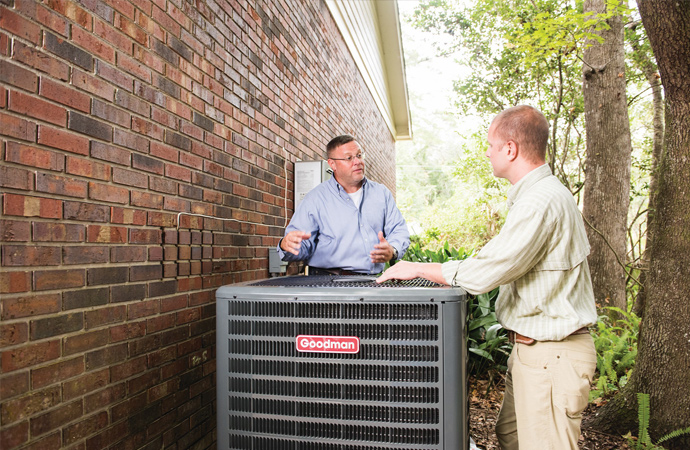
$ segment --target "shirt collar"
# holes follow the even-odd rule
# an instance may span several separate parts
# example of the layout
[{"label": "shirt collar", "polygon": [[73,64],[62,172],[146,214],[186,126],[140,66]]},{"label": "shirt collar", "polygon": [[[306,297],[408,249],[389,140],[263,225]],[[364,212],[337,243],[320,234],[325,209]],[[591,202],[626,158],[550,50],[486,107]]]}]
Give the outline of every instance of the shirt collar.
[{"label": "shirt collar", "polygon": [[[332,186],[334,186],[336,190],[340,193],[340,192],[347,193],[346,192],[343,186],[336,180],[334,175],[333,174],[329,180],[330,181]],[[366,177],[364,177],[361,189],[364,189],[364,187],[367,183],[368,182]]]},{"label": "shirt collar", "polygon": [[507,199],[508,208],[510,208],[524,192],[528,191],[531,187],[539,181],[547,177],[552,175],[552,174],[549,164],[545,164],[535,169],[534,169],[527,174],[508,190]]}]

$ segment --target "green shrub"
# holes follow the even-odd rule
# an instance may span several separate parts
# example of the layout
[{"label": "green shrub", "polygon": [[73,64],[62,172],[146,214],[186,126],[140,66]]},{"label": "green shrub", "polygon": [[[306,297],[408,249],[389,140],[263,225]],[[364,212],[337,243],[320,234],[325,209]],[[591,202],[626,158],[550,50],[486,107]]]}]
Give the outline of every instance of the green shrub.
[{"label": "green shrub", "polygon": [[649,394],[643,393],[637,393],[638,403],[638,416],[639,430],[637,438],[633,438],[629,432],[625,437],[633,450],[665,450],[659,445],[666,441],[686,434],[690,434],[690,427],[674,431],[663,436],[655,444],[651,439],[648,430],[650,418],[650,405]]},{"label": "green shrub", "polygon": [[594,341],[597,353],[597,371],[594,382],[594,388],[590,393],[590,399],[595,399],[601,397],[608,397],[612,395],[626,384],[634,366],[637,353],[637,339],[639,330],[640,318],[633,313],[629,313],[617,308],[606,308],[617,312],[621,319],[616,320],[612,325],[610,316],[604,315],[600,316],[596,325],[596,329],[593,333]]},{"label": "green shrub", "polygon": [[[489,372],[497,370],[507,370],[506,363],[512,346],[509,344],[506,332],[497,321],[495,313],[495,304],[499,289],[497,288],[490,292],[476,296],[468,294],[467,325],[467,342],[469,354],[469,374],[483,377]],[[437,250],[425,249],[419,237],[413,237],[409,248],[405,255],[404,260],[413,262],[438,263],[463,260],[474,254],[462,248],[456,249],[449,246],[448,242],[444,242]]]}]

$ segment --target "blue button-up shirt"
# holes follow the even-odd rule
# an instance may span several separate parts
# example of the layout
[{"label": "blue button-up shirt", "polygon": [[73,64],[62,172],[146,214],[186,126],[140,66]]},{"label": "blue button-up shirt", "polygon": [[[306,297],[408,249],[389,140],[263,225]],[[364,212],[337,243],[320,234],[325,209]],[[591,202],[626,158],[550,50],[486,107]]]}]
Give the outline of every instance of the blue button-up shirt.
[{"label": "blue button-up shirt", "polygon": [[297,230],[311,233],[310,239],[302,241],[299,255],[285,252],[278,246],[279,256],[285,261],[306,261],[310,266],[322,268],[337,268],[371,274],[381,273],[385,263],[371,263],[370,253],[379,241],[377,232],[382,231],[388,243],[398,250],[398,258],[402,258],[409,245],[409,234],[406,223],[396,205],[391,192],[384,185],[364,179],[361,205],[358,209],[343,187],[332,177],[310,191],[299,205],[286,229],[286,233]]}]

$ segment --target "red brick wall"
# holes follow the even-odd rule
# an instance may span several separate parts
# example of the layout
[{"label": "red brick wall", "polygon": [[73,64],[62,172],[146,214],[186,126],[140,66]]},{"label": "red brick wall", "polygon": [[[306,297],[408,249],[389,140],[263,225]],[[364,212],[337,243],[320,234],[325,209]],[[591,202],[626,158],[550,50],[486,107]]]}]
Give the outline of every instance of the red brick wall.
[{"label": "red brick wall", "polygon": [[[0,174],[1,200],[0,345],[0,447],[47,449],[147,448],[201,449],[215,446],[215,289],[226,283],[267,277],[267,248],[275,245],[283,233],[285,207],[292,212],[292,183],[288,181],[288,202],[285,206],[285,169],[291,181],[294,160],[323,158],[325,143],[336,134],[354,133],[367,151],[369,176],[394,188],[394,143],[361,78],[324,3],[318,0],[211,1],[201,0],[0,0]],[[179,212],[236,220],[231,221],[183,215]]]}]

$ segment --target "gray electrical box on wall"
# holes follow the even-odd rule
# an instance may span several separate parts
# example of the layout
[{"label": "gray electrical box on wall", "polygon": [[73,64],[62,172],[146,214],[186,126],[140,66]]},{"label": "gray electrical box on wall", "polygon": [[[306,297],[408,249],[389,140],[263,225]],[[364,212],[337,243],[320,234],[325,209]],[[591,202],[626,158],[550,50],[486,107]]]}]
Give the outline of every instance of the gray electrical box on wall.
[{"label": "gray electrical box on wall", "polygon": [[308,192],[322,182],[328,180],[331,176],[330,168],[325,160],[317,161],[295,161],[295,168],[294,191],[294,206],[296,211],[299,204]]}]

